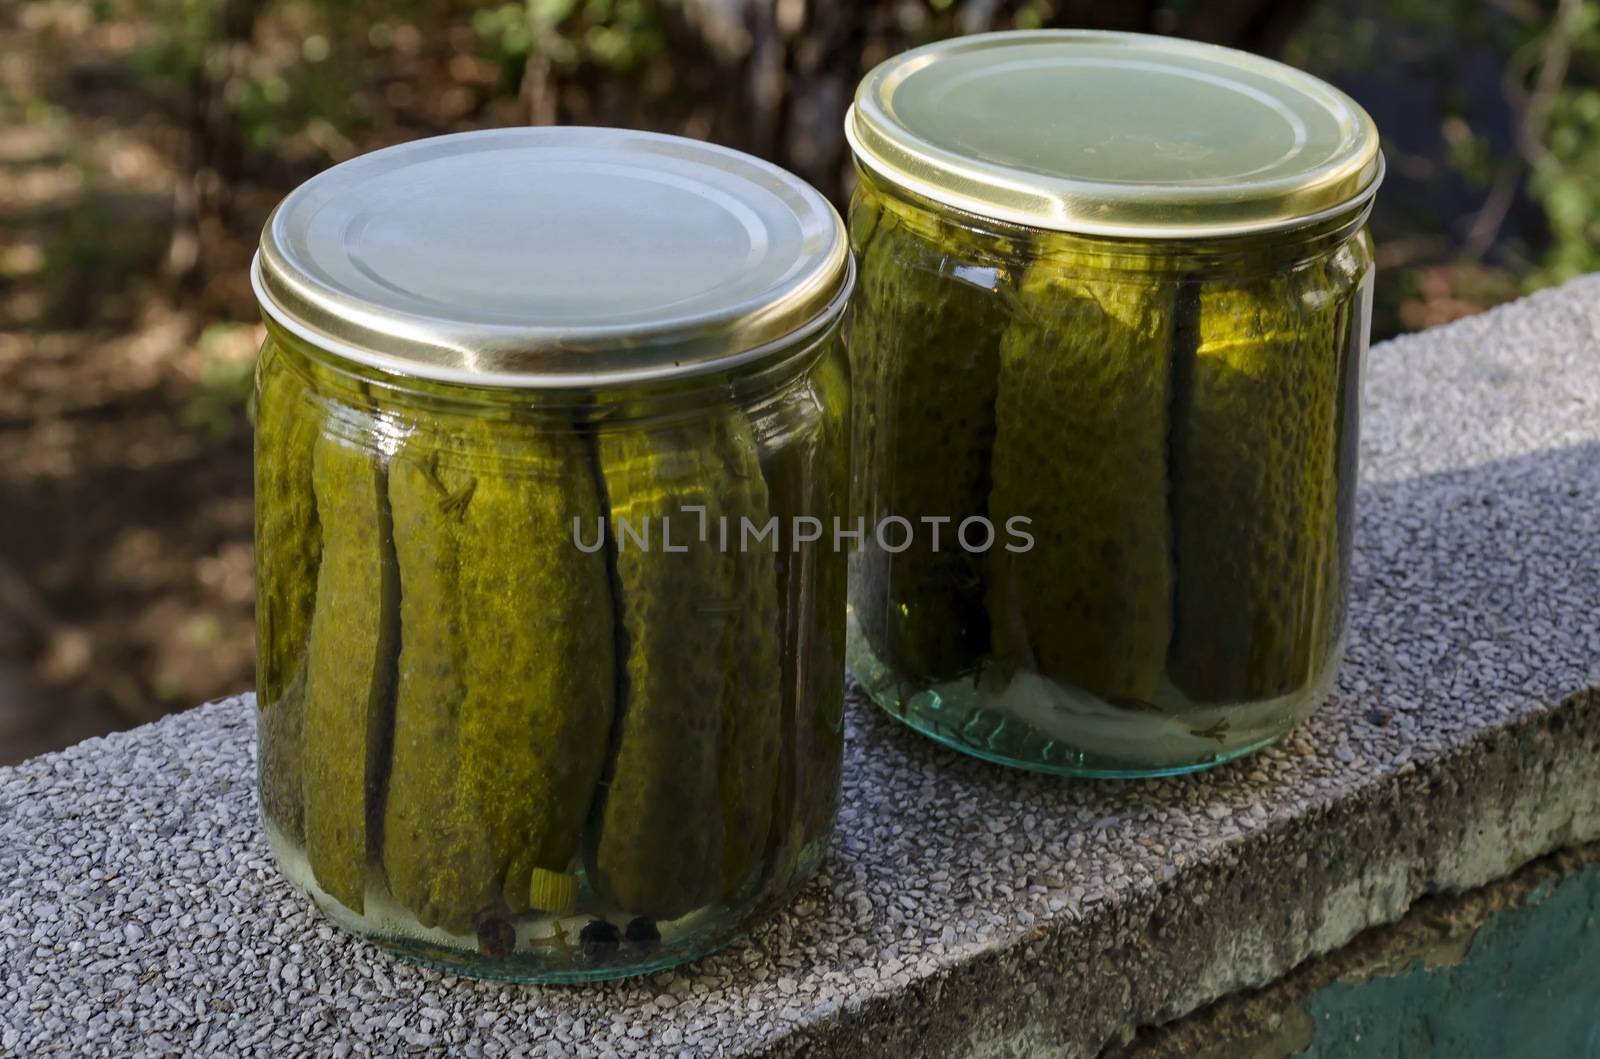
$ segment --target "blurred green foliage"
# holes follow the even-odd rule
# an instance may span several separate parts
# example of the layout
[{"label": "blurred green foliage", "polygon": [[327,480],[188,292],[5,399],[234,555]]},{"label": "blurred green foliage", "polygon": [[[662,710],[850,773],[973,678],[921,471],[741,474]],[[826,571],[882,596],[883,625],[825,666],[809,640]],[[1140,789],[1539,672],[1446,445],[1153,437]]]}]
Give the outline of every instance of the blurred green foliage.
[{"label": "blurred green foliage", "polygon": [[1583,3],[1563,32],[1570,34],[1570,69],[1581,72],[1581,80],[1571,80],[1556,92],[1545,115],[1545,148],[1532,162],[1531,194],[1543,205],[1551,239],[1538,268],[1529,277],[1530,284],[1554,283],[1600,268],[1600,86],[1600,3]]},{"label": "blurred green foliage", "polygon": [[[1341,83],[1372,84],[1386,77],[1418,124],[1433,123],[1441,143],[1438,159],[1400,159],[1389,144],[1392,189],[1382,194],[1374,227],[1381,244],[1402,247],[1388,256],[1390,297],[1449,301],[1447,316],[1600,269],[1600,3],[1595,0],[1337,0],[1321,3],[1285,48],[1284,59]],[[1461,180],[1479,198],[1475,208],[1457,218],[1414,207],[1451,179]],[[1417,194],[1403,199],[1405,210],[1384,211],[1384,201],[1404,197],[1410,161],[1419,163],[1409,181]],[[1437,322],[1440,318],[1416,312],[1398,322],[1405,329]],[[1508,217],[1532,213],[1533,223],[1508,223]],[[1412,78],[1409,84],[1394,84],[1397,68]]]},{"label": "blurred green foliage", "polygon": [[[684,53],[689,7],[739,12],[770,6],[781,20],[786,5],[772,0],[701,2],[670,0],[429,0],[403,7],[364,0],[93,0],[95,15],[106,22],[135,19],[141,27],[132,62],[146,88],[193,128],[225,145],[197,153],[224,185],[244,177],[244,168],[280,173],[278,191],[324,165],[397,138],[527,119],[518,97],[528,92],[531,68],[558,94],[557,119],[689,128],[684,116],[741,105],[751,86],[694,69],[707,55]],[[1310,6],[1280,47],[1282,57],[1356,91],[1402,69],[1418,83],[1416,120],[1434,123],[1437,141],[1419,161],[1391,148],[1391,178],[1373,225],[1389,272],[1379,295],[1379,333],[1422,326],[1600,266],[1600,0],[1323,0]],[[976,3],[972,0],[895,0],[873,4],[872,32],[903,47],[973,28],[972,10],[986,8],[991,25],[1057,25],[1072,19],[1059,0]],[[1154,21],[1180,26],[1203,5],[1181,0],[1151,8]],[[1426,194],[1427,185],[1453,182],[1479,204]],[[718,136],[735,127],[713,118],[700,123],[700,134]]]},{"label": "blurred green foliage", "polygon": [[241,332],[252,331],[247,326],[233,323],[212,323],[205,328],[195,342],[203,360],[201,373],[196,385],[179,410],[179,421],[183,427],[200,432],[213,443],[225,441],[238,435],[243,427],[239,410],[247,407],[253,394],[255,363],[254,358],[237,356]]},{"label": "blurred green foliage", "polygon": [[[363,93],[373,69],[368,60],[376,42],[382,40],[388,6],[353,0],[278,3],[253,0],[138,0],[138,15],[145,31],[130,56],[133,68],[148,89],[181,113],[213,109],[224,115],[239,143],[255,152],[271,152],[297,137],[323,144],[323,155],[332,155],[371,127],[373,115]],[[107,21],[127,18],[127,13],[102,0],[96,13]],[[271,34],[258,41],[256,27],[270,15]]]},{"label": "blurred green foliage", "polygon": [[538,46],[556,66],[571,71],[587,61],[607,70],[626,72],[661,53],[666,43],[658,6],[639,0],[532,0],[528,4],[504,3],[482,7],[472,12],[471,23],[485,55],[502,66],[505,87],[514,91],[520,83],[525,63]]}]

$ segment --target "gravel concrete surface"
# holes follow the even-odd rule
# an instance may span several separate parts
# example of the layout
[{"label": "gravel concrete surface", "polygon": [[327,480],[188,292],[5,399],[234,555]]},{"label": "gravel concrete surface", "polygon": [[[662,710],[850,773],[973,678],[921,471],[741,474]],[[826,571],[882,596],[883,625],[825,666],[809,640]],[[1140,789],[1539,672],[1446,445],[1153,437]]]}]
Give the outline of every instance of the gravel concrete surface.
[{"label": "gravel concrete surface", "polygon": [[1478,886],[1551,849],[1600,838],[1600,287],[1599,276],[1373,350],[1369,364],[1350,654],[1333,703],[1278,747],[1208,775],[1121,784],[1064,781],[1006,771],[940,749],[854,701],[841,821],[830,858],[794,905],[727,950],[675,972],[595,987],[516,987],[477,983],[415,968],[338,933],[276,875],[255,822],[252,706],[231,699],[0,771],[0,1055],[767,1055],[1092,1056],[1141,1025],[1169,1020],[1236,989],[1262,984],[1374,924],[1397,920],[1418,896]]}]

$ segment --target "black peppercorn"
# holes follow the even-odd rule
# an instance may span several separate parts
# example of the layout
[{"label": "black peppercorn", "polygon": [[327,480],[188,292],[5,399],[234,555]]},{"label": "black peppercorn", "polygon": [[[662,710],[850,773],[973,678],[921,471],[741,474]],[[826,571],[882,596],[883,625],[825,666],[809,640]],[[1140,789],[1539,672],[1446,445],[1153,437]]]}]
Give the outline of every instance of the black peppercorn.
[{"label": "black peppercorn", "polygon": [[616,926],[605,920],[595,919],[586,924],[580,933],[580,942],[586,956],[595,959],[607,957],[616,953],[621,935]]},{"label": "black peppercorn", "polygon": [[508,956],[514,951],[516,943],[516,930],[509,920],[497,917],[484,920],[478,926],[477,934],[479,951],[483,956],[493,959],[500,959]]},{"label": "black peppercorn", "polygon": [[628,942],[638,945],[653,945],[660,941],[660,934],[655,922],[648,918],[641,916],[631,919],[625,929],[625,936]]}]

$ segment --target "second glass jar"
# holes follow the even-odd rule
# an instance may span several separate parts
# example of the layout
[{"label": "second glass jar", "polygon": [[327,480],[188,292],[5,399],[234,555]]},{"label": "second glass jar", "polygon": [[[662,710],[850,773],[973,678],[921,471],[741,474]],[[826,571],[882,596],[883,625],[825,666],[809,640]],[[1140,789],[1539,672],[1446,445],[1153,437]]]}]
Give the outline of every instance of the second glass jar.
[{"label": "second glass jar", "polygon": [[1372,265],[1364,209],[1286,236],[1171,242],[1101,239],[1006,225],[915,200],[861,171],[848,222],[860,272],[851,339],[860,505],[873,532],[853,559],[851,668],[876,700],[930,735],[982,756],[1053,772],[1139,775],[1212,765],[1277,739],[1325,698],[1343,648],[1361,380]]},{"label": "second glass jar", "polygon": [[1383,169],[1374,126],[1354,101],[1313,77],[1261,57],[1170,38],[1080,30],[985,34],[927,45],[884,62],[862,82],[846,124],[858,171],[847,223],[860,274],[850,334],[857,509],[871,529],[851,564],[850,668],[878,704],[923,733],[974,755],[1034,770],[1077,775],[1144,776],[1207,768],[1272,743],[1327,699],[1343,652],[1356,484],[1360,391],[1370,318],[1372,248],[1364,226]]}]

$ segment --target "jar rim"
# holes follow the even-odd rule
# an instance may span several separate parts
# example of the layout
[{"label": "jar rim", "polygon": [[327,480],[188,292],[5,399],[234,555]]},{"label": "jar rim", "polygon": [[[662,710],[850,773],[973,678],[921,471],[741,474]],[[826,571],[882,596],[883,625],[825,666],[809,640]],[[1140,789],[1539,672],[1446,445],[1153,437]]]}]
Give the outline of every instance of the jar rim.
[{"label": "jar rim", "polygon": [[[978,214],[933,199],[887,179],[856,158],[856,195],[867,189],[874,195],[892,199],[915,211],[925,212],[945,223],[985,236],[1040,240],[1033,252],[1055,240],[1073,240],[1080,252],[1119,256],[1139,254],[1153,259],[1196,259],[1203,254],[1209,261],[1235,254],[1256,262],[1263,261],[1263,246],[1269,242],[1289,254],[1292,246],[1308,241],[1338,242],[1366,227],[1374,203],[1372,195],[1270,229],[1239,233],[1225,232],[1203,236],[1112,235],[1074,230],[1049,229]],[[969,252],[983,253],[979,242]],[[1176,268],[1190,267],[1178,262]]]},{"label": "jar rim", "polygon": [[845,120],[845,134],[859,164],[897,187],[943,206],[1025,227],[1090,235],[1152,239],[1194,239],[1279,231],[1333,217],[1372,199],[1383,177],[1384,163],[1372,118],[1346,94],[1310,74],[1270,59],[1215,45],[1146,34],[1075,30],[992,32],[942,41],[905,52],[878,65],[862,80]]},{"label": "jar rim", "polygon": [[468,385],[542,389],[607,387],[723,371],[777,354],[830,324],[843,310],[855,278],[843,222],[821,193],[779,167],[729,148],[662,134],[570,126],[487,130],[429,138],[375,151],[328,169],[291,192],[270,216],[251,266],[251,282],[263,313],[294,335],[336,356],[395,375]]},{"label": "jar rim", "polygon": [[564,390],[592,390],[729,373],[768,361],[780,361],[792,350],[800,348],[838,322],[848,304],[855,284],[857,272],[853,258],[846,256],[846,279],[828,307],[794,330],[771,341],[717,358],[693,363],[648,366],[597,373],[566,372],[544,375],[522,372],[499,372],[455,370],[443,365],[421,363],[331,338],[269,309],[260,281],[258,262],[252,261],[251,282],[264,314],[295,337],[332,356],[394,376],[456,385],[513,389]]}]

